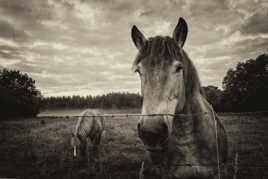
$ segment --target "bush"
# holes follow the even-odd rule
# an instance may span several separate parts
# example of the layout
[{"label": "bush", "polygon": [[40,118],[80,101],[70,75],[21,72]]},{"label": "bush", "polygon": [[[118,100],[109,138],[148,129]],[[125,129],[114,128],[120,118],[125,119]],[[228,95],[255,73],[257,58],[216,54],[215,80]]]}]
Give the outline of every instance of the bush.
[{"label": "bush", "polygon": [[39,113],[41,97],[41,92],[36,89],[35,85],[35,81],[26,74],[23,74],[18,71],[14,70],[2,69],[4,70],[0,70],[0,115],[3,116],[16,117],[20,116],[25,117],[31,117],[35,116]]}]

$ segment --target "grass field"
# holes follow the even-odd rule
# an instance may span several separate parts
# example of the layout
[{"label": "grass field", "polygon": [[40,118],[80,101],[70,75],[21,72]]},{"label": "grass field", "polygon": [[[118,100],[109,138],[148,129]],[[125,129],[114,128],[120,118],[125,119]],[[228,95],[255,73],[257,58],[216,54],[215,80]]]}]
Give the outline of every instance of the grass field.
[{"label": "grass field", "polygon": [[[107,118],[106,121],[107,130],[106,135],[102,142],[99,160],[88,164],[72,158],[72,150],[69,144],[71,133],[77,120],[75,117],[54,117],[57,116],[72,116],[79,115],[82,110],[63,110],[45,111],[36,118],[30,119],[21,119],[5,120],[0,122],[0,177],[37,178],[104,178],[108,179],[121,178],[138,178],[138,174],[142,161],[149,162],[142,144],[138,138],[136,132],[137,118],[133,117],[125,118]],[[250,179],[268,178],[268,164],[267,160],[268,156],[268,115],[225,115],[220,116],[228,133],[230,150],[229,163],[231,167],[236,151],[239,155],[238,162],[238,170],[237,179],[251,178]],[[103,113],[136,113],[140,110],[126,109],[128,110],[102,110]]]}]

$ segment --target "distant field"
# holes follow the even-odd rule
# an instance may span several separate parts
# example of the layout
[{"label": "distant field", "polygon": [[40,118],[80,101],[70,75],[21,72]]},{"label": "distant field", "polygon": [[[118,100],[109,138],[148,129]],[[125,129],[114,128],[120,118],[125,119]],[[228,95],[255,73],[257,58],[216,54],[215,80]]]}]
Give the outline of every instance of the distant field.
[{"label": "distant field", "polygon": [[[41,117],[30,119],[2,121],[0,123],[0,177],[39,178],[103,178],[107,179],[122,178],[133,178],[137,179],[140,166],[142,161],[149,162],[142,144],[138,137],[136,132],[137,118],[133,117],[125,118],[106,118],[107,130],[106,136],[102,142],[101,157],[99,161],[91,163],[88,166],[72,158],[72,150],[69,144],[71,133],[77,120],[75,117],[61,118],[52,116],[72,116],[80,114],[82,110],[65,110],[45,111],[40,114]],[[238,179],[263,179],[268,177],[267,168],[268,164],[267,160],[268,156],[268,116],[262,115],[247,116],[237,115],[226,115],[220,116],[225,126],[229,136],[230,154],[229,164],[231,167],[236,151],[239,155],[238,168]],[[135,113],[140,110],[135,109],[127,109],[123,110],[102,110],[103,113]],[[43,117],[41,116],[50,116],[52,117]]]}]

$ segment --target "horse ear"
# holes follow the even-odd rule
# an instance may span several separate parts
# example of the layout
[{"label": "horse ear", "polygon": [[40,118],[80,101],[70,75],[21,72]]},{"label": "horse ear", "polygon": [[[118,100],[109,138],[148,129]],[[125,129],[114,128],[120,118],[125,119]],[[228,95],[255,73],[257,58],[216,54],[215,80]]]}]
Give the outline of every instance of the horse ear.
[{"label": "horse ear", "polygon": [[143,34],[139,31],[137,27],[134,25],[132,28],[131,33],[132,39],[136,47],[140,50],[142,48],[146,41],[146,39]]},{"label": "horse ear", "polygon": [[173,33],[173,38],[181,48],[182,48],[186,39],[188,31],[188,27],[186,22],[181,16],[178,21],[178,23]]}]

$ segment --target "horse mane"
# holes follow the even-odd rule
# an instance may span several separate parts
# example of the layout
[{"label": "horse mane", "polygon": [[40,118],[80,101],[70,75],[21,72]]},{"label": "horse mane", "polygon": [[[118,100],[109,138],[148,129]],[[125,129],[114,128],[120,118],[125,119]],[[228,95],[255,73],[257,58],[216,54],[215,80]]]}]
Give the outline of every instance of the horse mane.
[{"label": "horse mane", "polygon": [[190,59],[185,51],[179,47],[178,46],[176,42],[173,38],[166,36],[165,37],[161,36],[157,36],[155,37],[149,38],[141,49],[134,63],[134,64],[138,64],[139,63],[146,57],[154,57],[152,58],[148,58],[143,62],[146,64],[150,64],[148,65],[153,66],[163,64],[163,59],[165,60],[164,63],[170,63],[175,59],[181,59],[184,65],[184,77],[186,94],[186,98],[189,99],[195,91],[199,91],[203,96],[205,94],[204,93],[201,87],[201,83],[196,69],[194,65]]},{"label": "horse mane", "polygon": [[183,50],[182,49],[183,59],[184,63],[187,69],[184,69],[184,73],[186,74],[184,77],[186,89],[186,97],[189,98],[191,97],[194,92],[200,92],[201,95],[205,96],[205,94],[201,86],[201,84],[198,73],[193,63],[186,52]]}]

